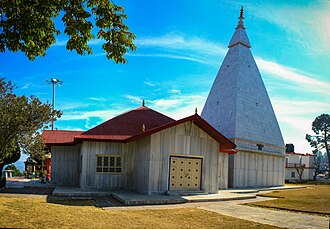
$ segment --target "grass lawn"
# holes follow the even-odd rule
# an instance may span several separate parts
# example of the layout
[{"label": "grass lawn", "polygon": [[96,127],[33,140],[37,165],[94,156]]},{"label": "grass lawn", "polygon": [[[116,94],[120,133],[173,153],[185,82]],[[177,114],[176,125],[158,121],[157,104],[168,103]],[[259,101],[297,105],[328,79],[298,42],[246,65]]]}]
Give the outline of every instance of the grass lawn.
[{"label": "grass lawn", "polygon": [[44,197],[21,197],[5,195],[0,195],[0,228],[7,227],[34,228],[61,228],[65,227],[76,228],[167,228],[277,228],[271,226],[226,216],[215,213],[193,208],[185,208],[154,210],[116,210],[106,211],[93,206],[93,201],[85,201],[81,200],[69,201],[65,201],[60,204],[48,203]]},{"label": "grass lawn", "polygon": [[306,188],[300,189],[288,190],[274,191],[270,193],[261,194],[258,196],[272,197],[279,198],[275,200],[273,200],[256,202],[247,204],[247,205],[254,206],[273,208],[281,209],[283,210],[300,211],[308,213],[312,213],[322,215],[330,215],[330,185],[311,185]]}]

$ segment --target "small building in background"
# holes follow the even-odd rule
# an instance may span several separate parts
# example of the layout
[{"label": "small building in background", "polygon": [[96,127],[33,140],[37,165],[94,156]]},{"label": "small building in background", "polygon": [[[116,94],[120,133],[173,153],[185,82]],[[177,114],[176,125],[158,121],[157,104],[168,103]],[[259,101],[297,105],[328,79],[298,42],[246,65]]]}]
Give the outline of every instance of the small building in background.
[{"label": "small building in background", "polygon": [[314,155],[312,154],[306,154],[298,153],[294,152],[294,145],[292,144],[286,144],[286,153],[285,174],[285,180],[288,181],[293,181],[297,180],[298,181],[300,179],[299,172],[302,171],[302,180],[312,180],[313,178],[314,170],[314,166],[313,161]]},{"label": "small building in background", "polygon": [[36,171],[36,166],[37,162],[33,159],[30,157],[28,157],[24,163],[25,165],[25,171],[29,173],[32,173]]}]

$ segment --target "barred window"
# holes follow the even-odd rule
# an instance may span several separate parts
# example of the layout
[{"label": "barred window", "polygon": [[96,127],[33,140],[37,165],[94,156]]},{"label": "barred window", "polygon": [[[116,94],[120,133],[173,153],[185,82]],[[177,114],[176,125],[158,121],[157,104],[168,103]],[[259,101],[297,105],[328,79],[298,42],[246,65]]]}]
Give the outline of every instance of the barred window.
[{"label": "barred window", "polygon": [[96,166],[96,172],[99,173],[103,173],[118,174],[122,173],[122,156],[106,155],[97,155]]}]

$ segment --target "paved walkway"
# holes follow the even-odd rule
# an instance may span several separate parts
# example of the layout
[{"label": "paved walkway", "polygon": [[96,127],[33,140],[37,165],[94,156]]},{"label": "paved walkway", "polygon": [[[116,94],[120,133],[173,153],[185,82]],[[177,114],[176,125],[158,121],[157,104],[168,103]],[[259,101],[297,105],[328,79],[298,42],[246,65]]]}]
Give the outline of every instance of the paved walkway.
[{"label": "paved walkway", "polygon": [[273,199],[271,198],[261,197],[257,197],[257,199],[243,200],[239,200],[220,202],[212,202],[190,203],[171,205],[160,205],[138,206],[128,206],[108,207],[102,208],[105,210],[136,210],[159,209],[184,208],[197,208],[206,210],[237,218],[285,228],[297,228],[301,229],[308,228],[329,228],[329,217],[325,217],[314,215],[284,211],[271,210],[263,208],[253,207],[242,205],[241,204],[258,201],[263,201]]},{"label": "paved walkway", "polygon": [[34,179],[16,178],[7,178],[6,183],[6,187],[9,188],[23,188],[28,187],[28,188],[32,187],[45,188],[53,187],[55,186],[49,183],[41,183],[40,184],[39,179]]}]

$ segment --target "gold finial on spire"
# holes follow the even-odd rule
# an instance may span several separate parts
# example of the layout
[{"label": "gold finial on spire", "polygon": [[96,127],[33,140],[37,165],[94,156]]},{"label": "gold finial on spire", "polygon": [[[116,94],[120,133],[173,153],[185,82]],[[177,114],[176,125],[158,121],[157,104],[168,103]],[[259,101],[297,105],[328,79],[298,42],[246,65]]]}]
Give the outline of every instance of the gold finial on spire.
[{"label": "gold finial on spire", "polygon": [[142,101],[142,106],[145,107],[145,100]]},{"label": "gold finial on spire", "polygon": [[199,109],[195,108],[195,114],[198,114],[198,110]]},{"label": "gold finial on spire", "polygon": [[240,17],[238,18],[239,20],[238,24],[236,28],[237,29],[241,28],[244,29],[245,29],[243,19],[244,21],[244,9],[242,5],[240,12]]}]

